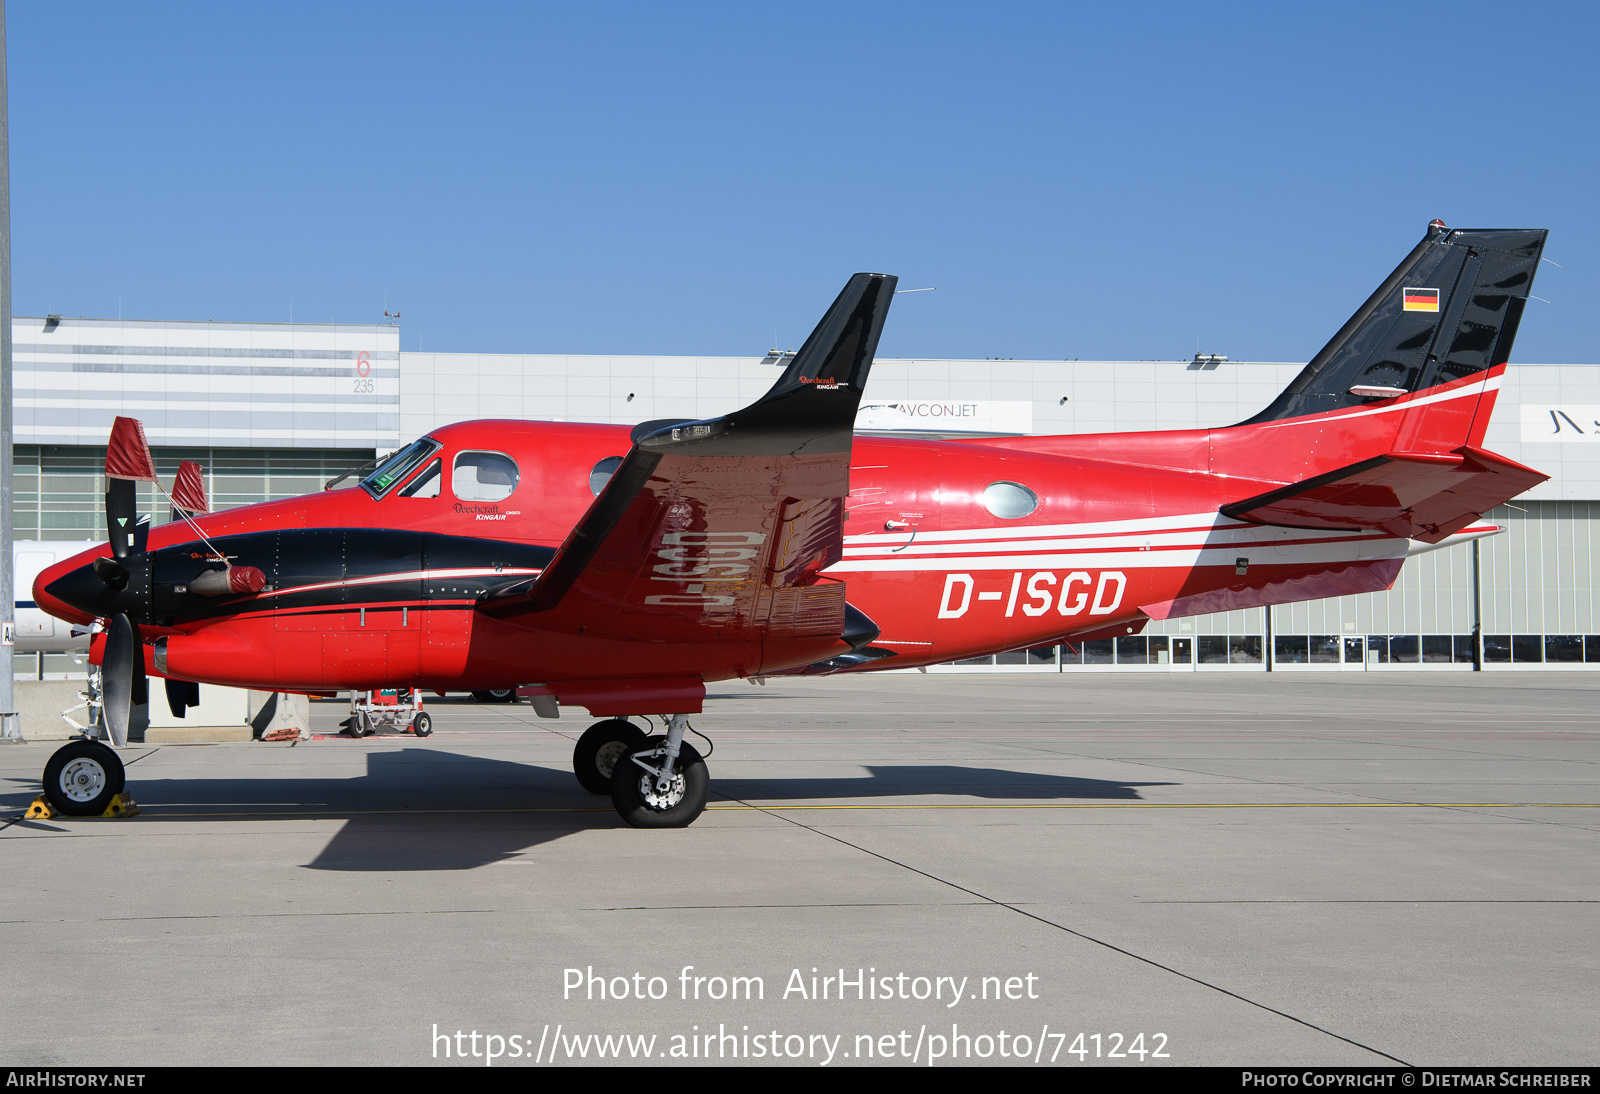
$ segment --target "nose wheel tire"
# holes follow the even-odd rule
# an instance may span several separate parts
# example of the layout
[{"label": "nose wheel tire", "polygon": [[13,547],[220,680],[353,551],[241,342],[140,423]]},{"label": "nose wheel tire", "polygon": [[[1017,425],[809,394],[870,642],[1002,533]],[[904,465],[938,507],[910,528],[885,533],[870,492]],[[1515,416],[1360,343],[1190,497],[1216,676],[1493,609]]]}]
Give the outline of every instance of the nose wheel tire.
[{"label": "nose wheel tire", "polygon": [[656,775],[634,762],[634,756],[654,767],[660,763],[660,756],[666,740],[665,736],[653,736],[628,748],[618,759],[612,775],[611,794],[618,813],[629,824],[638,828],[680,828],[689,826],[705,809],[709,793],[709,778],[705,763],[699,753],[686,742],[682,744],[672,774],[665,787],[658,786]]},{"label": "nose wheel tire", "polygon": [[54,753],[47,762],[43,775],[43,791],[52,808],[64,816],[98,816],[109,806],[113,798],[125,789],[125,771],[121,760],[113,750],[97,741],[72,741]]},{"label": "nose wheel tire", "polygon": [[589,727],[575,745],[573,757],[574,772],[581,785],[592,794],[603,795],[611,793],[612,774],[618,759],[628,747],[644,741],[647,735],[626,719],[616,718],[598,722]]},{"label": "nose wheel tire", "polygon": [[433,732],[431,724],[431,716],[424,712],[420,712],[415,715],[412,725],[415,736],[420,737],[427,737]]}]

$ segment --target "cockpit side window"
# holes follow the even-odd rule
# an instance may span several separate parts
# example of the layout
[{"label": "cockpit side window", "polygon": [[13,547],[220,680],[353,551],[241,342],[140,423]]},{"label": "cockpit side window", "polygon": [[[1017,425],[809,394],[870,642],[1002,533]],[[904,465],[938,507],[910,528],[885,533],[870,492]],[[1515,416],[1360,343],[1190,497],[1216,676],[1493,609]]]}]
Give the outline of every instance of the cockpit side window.
[{"label": "cockpit side window", "polygon": [[464,451],[455,457],[451,488],[455,496],[462,501],[499,501],[511,496],[519,482],[519,471],[514,459],[502,453],[483,451]]},{"label": "cockpit side window", "polygon": [[442,446],[435,440],[425,437],[413,442],[393,455],[362,481],[361,486],[375,499],[380,499],[398,482],[404,479],[408,474]]},{"label": "cockpit side window", "polygon": [[442,460],[435,459],[431,464],[408,483],[399,492],[399,496],[410,498],[436,498],[440,496],[442,481]]}]

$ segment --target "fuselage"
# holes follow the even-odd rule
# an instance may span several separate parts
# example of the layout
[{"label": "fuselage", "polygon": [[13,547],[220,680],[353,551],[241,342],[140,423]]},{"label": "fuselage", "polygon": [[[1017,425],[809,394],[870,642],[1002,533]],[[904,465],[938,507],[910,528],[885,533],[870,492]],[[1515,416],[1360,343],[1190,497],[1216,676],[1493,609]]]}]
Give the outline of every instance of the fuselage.
[{"label": "fuselage", "polygon": [[[612,467],[631,447],[627,426],[482,420],[442,428],[429,436],[440,447],[384,485],[369,484],[206,515],[195,524],[236,565],[260,568],[266,586],[254,595],[204,595],[191,588],[199,574],[219,566],[189,523],[175,522],[150,529],[147,555],[125,590],[109,589],[88,567],[104,545],[47,568],[35,584],[35,599],[54,616],[81,624],[125,610],[141,628],[151,672],[214,683],[309,691],[404,685],[460,690],[556,680],[693,675],[709,680],[794,671],[805,665],[762,650],[594,639],[508,624],[476,608],[530,586],[590,506]],[[1375,532],[1290,529],[1220,517],[1219,506],[1272,485],[1234,476],[968,443],[859,437],[853,444],[843,558],[822,575],[845,583],[848,602],[879,628],[871,647],[884,653],[860,669],[905,668],[1007,649],[1138,631],[1148,619],[1386,587],[1408,553],[1432,547]]]}]

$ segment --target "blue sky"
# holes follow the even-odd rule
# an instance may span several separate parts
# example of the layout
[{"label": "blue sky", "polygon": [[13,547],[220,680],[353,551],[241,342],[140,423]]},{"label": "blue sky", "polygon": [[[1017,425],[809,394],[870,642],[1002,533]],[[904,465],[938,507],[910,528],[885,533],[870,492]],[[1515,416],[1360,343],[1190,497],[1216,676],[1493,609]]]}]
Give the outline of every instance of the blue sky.
[{"label": "blue sky", "polygon": [[1597,146],[1596,6],[1580,4],[732,4],[69,4],[14,0],[8,6],[15,312],[185,319],[370,322],[402,310],[402,348],[494,352],[752,354],[799,343],[851,271],[877,269],[938,291],[899,297],[880,349],[885,356],[1176,359],[1201,349],[1247,360],[1307,360],[1410,248],[1435,215],[1455,227],[1550,227],[1548,254],[1518,340],[1518,361],[1595,362],[1600,281]]}]

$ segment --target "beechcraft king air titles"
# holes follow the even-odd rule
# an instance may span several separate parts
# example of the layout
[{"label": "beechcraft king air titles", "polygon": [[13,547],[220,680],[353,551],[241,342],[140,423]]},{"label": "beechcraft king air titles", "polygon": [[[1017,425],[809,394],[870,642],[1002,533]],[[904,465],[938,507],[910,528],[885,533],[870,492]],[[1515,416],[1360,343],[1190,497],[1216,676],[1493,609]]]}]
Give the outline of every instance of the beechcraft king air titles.
[{"label": "beechcraft king air titles", "polygon": [[[1273,403],[1244,423],[1216,429],[951,441],[852,437],[853,426],[897,279],[883,274],[855,274],[769,392],[750,406],[720,418],[623,426],[480,420],[441,428],[398,451],[356,486],[147,526],[133,519],[134,482],[156,479],[139,424],[119,418],[107,455],[110,542],[46,568],[33,585],[37,604],[72,625],[102,624],[90,656],[104,668],[106,737],[120,747],[148,675],[162,676],[177,713],[194,681],[306,694],[400,686],[471,692],[520,686],[545,716],[581,706],[598,718],[575,747],[576,777],[638,827],[687,826],[705,808],[709,776],[683,731],[716,680],[909,668],[994,652],[1138,632],[1149,620],[1387,589],[1407,556],[1497,531],[1480,516],[1547,477],[1480,447],[1547,234],[1543,230],[1451,230],[1439,222]],[[124,783],[114,749],[83,739],[61,749],[45,769],[45,792],[64,813],[99,812]],[[630,718],[660,715],[667,732],[648,737]]]}]

